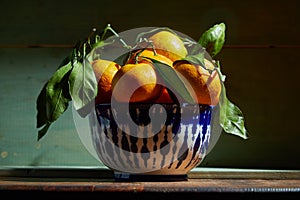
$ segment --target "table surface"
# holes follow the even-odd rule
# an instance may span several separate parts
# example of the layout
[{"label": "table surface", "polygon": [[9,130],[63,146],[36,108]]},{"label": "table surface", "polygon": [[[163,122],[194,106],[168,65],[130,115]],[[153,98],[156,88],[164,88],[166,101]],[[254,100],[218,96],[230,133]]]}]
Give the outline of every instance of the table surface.
[{"label": "table surface", "polygon": [[26,178],[10,177],[8,178],[3,178],[0,182],[0,190],[25,191],[23,190],[38,191],[71,191],[94,192],[162,192],[166,193],[179,192],[191,192],[195,193],[206,192],[300,192],[300,180],[290,179],[291,180],[273,179],[268,180],[264,179],[226,179],[190,178],[186,181],[157,182],[153,181],[149,182],[117,182],[112,179],[96,179],[48,178]]},{"label": "table surface", "polygon": [[7,190],[13,191],[17,190],[22,191],[28,190],[35,191],[76,191],[93,192],[97,191],[102,192],[188,192],[267,192],[300,192],[300,170],[270,170],[214,168],[203,168],[193,169],[188,175],[188,180],[184,181],[166,181],[160,182],[155,180],[146,182],[122,182],[113,180],[113,172],[105,168],[95,169],[53,169],[34,168],[30,169],[22,168],[17,169],[4,169],[0,170],[0,191]]}]

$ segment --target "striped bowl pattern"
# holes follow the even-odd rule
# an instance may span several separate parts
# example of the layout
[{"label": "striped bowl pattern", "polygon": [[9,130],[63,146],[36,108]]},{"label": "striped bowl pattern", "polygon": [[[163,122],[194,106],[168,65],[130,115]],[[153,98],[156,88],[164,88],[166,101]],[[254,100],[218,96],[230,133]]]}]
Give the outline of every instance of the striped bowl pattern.
[{"label": "striped bowl pattern", "polygon": [[[169,175],[186,175],[190,170],[199,165],[205,156],[209,143],[211,127],[210,127],[212,107],[210,106],[195,104],[185,104],[181,105],[175,104],[160,104],[160,107],[154,107],[153,104],[139,104],[135,103],[118,107],[117,111],[109,104],[100,104],[96,105],[96,118],[91,125],[93,144],[100,160],[108,167],[113,170],[116,176],[122,174]],[[163,112],[166,116],[166,121],[154,121],[162,127],[159,131],[153,131],[151,120],[151,115],[159,118]],[[137,126],[131,126],[126,124],[126,120],[121,123],[114,119],[120,118],[119,113],[125,114],[131,118]],[[131,134],[133,132],[140,134],[139,136]]]}]

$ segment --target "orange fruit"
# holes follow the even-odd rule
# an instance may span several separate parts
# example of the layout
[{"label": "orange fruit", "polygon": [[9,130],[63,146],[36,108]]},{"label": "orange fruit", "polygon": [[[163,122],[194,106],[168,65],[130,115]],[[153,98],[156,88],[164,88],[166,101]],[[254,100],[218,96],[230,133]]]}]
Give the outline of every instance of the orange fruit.
[{"label": "orange fruit", "polygon": [[[129,63],[133,64],[140,63],[150,63],[148,62],[152,63],[151,59],[152,59],[156,60],[167,65],[172,66],[173,64],[173,63],[170,59],[163,55],[156,53],[151,49],[142,49],[133,53],[132,55],[127,62],[129,65]],[[149,58],[151,58],[150,59],[146,59]]]},{"label": "orange fruit", "polygon": [[[114,76],[112,81],[113,97],[116,100],[122,102],[126,102],[129,100],[129,102],[141,102],[150,101],[155,98],[156,98],[161,94],[162,86],[158,84],[158,77],[155,70],[154,66],[150,63],[139,63],[137,64],[125,64]],[[131,95],[130,100],[123,94]]]},{"label": "orange fruit", "polygon": [[175,61],[185,57],[188,53],[188,52],[182,40],[175,34],[171,32],[167,31],[160,31],[149,37],[148,40],[151,41],[157,53],[165,56],[174,62]]},{"label": "orange fruit", "polygon": [[98,92],[95,101],[96,104],[101,103],[107,103],[111,101],[112,90],[111,86],[112,82],[112,80],[117,71],[122,67],[116,63],[112,61],[101,59],[97,59],[92,62],[92,66],[95,74],[95,76],[98,82]]},{"label": "orange fruit", "polygon": [[[141,49],[132,54],[127,63],[152,63],[152,59],[156,60],[167,65],[171,67],[173,67],[173,61],[170,60],[170,59],[163,55],[156,53],[155,53],[153,49]],[[157,103],[171,103],[173,102],[171,98],[168,93],[167,89],[166,88],[162,86],[161,94],[159,95],[157,99],[153,99],[154,102]]]},{"label": "orange fruit", "polygon": [[167,88],[165,87],[164,86],[160,95],[157,99],[154,100],[155,103],[174,103],[171,97],[168,92]]},{"label": "orange fruit", "polygon": [[[213,63],[206,59],[205,60],[205,67],[204,69],[201,65],[195,64],[193,64],[187,61],[178,61],[174,63],[174,66],[175,70],[179,72],[179,75],[185,77],[184,81],[188,81],[189,84],[185,84],[188,86],[190,83],[191,88],[188,87],[188,89],[193,89],[197,98],[198,103],[201,104],[212,105],[216,105],[218,104],[221,91],[221,81],[219,76],[216,70],[214,70],[213,71],[214,67]],[[212,70],[213,70],[212,73],[211,73],[206,69]]]}]

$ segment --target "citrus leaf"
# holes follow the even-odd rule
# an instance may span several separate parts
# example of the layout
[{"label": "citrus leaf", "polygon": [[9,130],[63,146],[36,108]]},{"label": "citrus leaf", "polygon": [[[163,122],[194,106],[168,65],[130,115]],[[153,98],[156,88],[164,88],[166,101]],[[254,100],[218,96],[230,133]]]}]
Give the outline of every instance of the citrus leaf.
[{"label": "citrus leaf", "polygon": [[227,133],[231,134],[236,135],[244,139],[248,139],[248,133],[245,127],[244,118],[242,111],[227,98],[224,84],[222,81],[222,96],[219,102],[220,110],[220,124],[224,131]]},{"label": "citrus leaf", "polygon": [[36,108],[37,112],[36,119],[36,128],[39,128],[46,124],[48,121],[47,115],[46,96],[46,87],[48,83],[48,81],[43,87],[38,96],[36,102]]},{"label": "citrus leaf", "polygon": [[61,116],[65,112],[68,107],[68,104],[71,99],[70,95],[68,91],[68,87],[67,83],[68,77],[71,71],[72,66],[70,61],[66,64],[65,64],[68,59],[66,58],[46,84],[43,87],[37,99],[36,105],[37,111],[37,128],[44,127],[38,131],[38,140],[40,140],[47,132],[51,124]]},{"label": "citrus leaf", "polygon": [[[90,93],[90,88],[97,88],[90,85],[95,82],[90,78],[92,76],[86,75],[85,70],[90,71],[90,67],[83,67],[75,66],[78,67],[74,70],[73,64],[76,62],[85,65],[85,59],[91,59],[98,56],[94,51],[114,42],[103,42],[104,34],[101,38],[97,34],[95,37],[93,29],[93,32],[84,42],[82,41],[77,42],[70,55],[64,59],[48,82],[44,85],[36,101],[36,107],[37,111],[36,120],[36,127],[41,128],[38,132],[38,140],[42,138],[46,133],[52,123],[56,120],[65,112],[68,107],[70,101],[74,98],[75,103],[80,110],[77,111],[82,113],[82,106],[87,105],[90,98],[95,96],[95,89]],[[80,89],[77,96],[74,92],[76,88],[81,88],[73,82],[75,79],[76,74],[80,73],[81,70],[84,72],[84,85],[80,93]],[[70,92],[69,80],[70,78],[72,89],[72,98]],[[79,94],[82,94],[82,99],[78,101]],[[109,30],[113,31],[108,25],[105,31]],[[96,42],[93,44],[91,43],[91,39]],[[69,77],[72,72],[72,78]],[[96,38],[89,38],[93,36]],[[83,70],[80,68],[84,68]]]},{"label": "citrus leaf", "polygon": [[[36,127],[39,128],[48,123],[49,120],[47,116],[47,108],[46,104],[47,100],[47,92],[46,88],[49,81],[47,81],[44,85],[37,98],[36,103],[37,114],[36,118],[37,122]],[[64,66],[67,65],[70,60],[70,56],[68,56],[62,61],[58,68],[59,69]]]},{"label": "citrus leaf", "polygon": [[72,98],[74,106],[76,110],[79,110],[83,108],[93,101],[97,94],[97,84],[98,84],[92,67],[90,63],[85,59],[83,63],[82,63],[75,61],[73,64],[73,68],[68,81],[70,92],[70,94]]},{"label": "citrus leaf", "polygon": [[69,63],[59,68],[53,75],[48,82],[46,88],[46,94],[47,118],[48,122],[53,122],[56,120],[64,113],[68,106],[69,101],[71,101],[71,98],[69,93],[68,80],[72,67],[71,62],[69,62]]},{"label": "citrus leaf", "polygon": [[[57,99],[54,94],[54,93],[58,92],[59,88],[65,87],[63,86],[64,85],[59,83],[62,78],[64,74],[68,72],[70,68],[69,62],[70,62],[71,55],[63,59],[61,63],[57,69],[54,75],[52,76],[50,80],[45,83],[37,98],[36,103],[36,108],[37,112],[36,119],[36,127],[39,128],[43,127],[42,129],[38,131],[38,140],[42,138],[45,135],[53,121],[54,121],[59,117],[56,110],[55,112],[55,106]],[[67,97],[60,97],[63,98],[69,99],[69,94],[62,94],[62,96],[64,95]],[[56,92],[52,92],[54,91],[50,88],[55,88]],[[58,86],[56,85],[62,85],[60,86],[56,87]],[[50,97],[51,99],[48,98]]]},{"label": "citrus leaf", "polygon": [[164,80],[167,87],[172,89],[172,91],[173,91],[180,95],[186,102],[194,104],[195,102],[194,98],[191,95],[189,91],[175,70],[171,67],[159,61],[152,58],[146,57],[146,58],[151,60],[153,63],[159,74],[163,79]]},{"label": "citrus leaf", "polygon": [[202,52],[195,54],[186,56],[185,58],[181,59],[182,60],[188,61],[190,63],[197,64],[203,66],[205,66],[204,59],[204,52]]},{"label": "citrus leaf", "polygon": [[200,38],[198,42],[201,46],[205,47],[207,52],[213,57],[217,55],[221,50],[225,41],[225,30],[226,28],[224,23],[220,23],[215,25],[203,33]]},{"label": "citrus leaf", "polygon": [[41,129],[38,131],[38,136],[37,140],[40,140],[44,135],[45,137],[45,135],[47,132],[49,128],[52,123],[51,122],[47,122],[45,126]]}]

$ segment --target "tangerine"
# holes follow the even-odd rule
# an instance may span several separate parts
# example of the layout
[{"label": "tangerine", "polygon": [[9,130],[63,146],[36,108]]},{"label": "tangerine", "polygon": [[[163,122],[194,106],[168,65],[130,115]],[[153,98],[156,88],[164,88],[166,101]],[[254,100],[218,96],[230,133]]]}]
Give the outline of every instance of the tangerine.
[{"label": "tangerine", "polygon": [[99,59],[92,61],[92,65],[95,75],[96,78],[98,82],[98,92],[95,101],[96,104],[101,103],[106,103],[110,102],[112,94],[112,80],[114,76],[121,67],[121,66],[116,63],[112,61],[102,59]]},{"label": "tangerine", "polygon": [[[204,59],[205,67],[198,64],[194,64],[187,61],[178,61],[174,63],[175,70],[179,72],[179,75],[184,77],[183,82],[188,81],[189,84],[186,84],[188,89],[192,89],[195,93],[197,100],[199,104],[213,105],[217,105],[219,101],[221,90],[221,81],[217,71],[213,69],[216,67],[210,60]],[[192,86],[190,87],[187,86]]]},{"label": "tangerine", "polygon": [[162,91],[159,97],[153,101],[156,103],[174,103],[174,102],[171,97],[166,87],[163,87]]},{"label": "tangerine", "polygon": [[157,53],[165,56],[174,62],[174,61],[178,60],[187,56],[188,52],[182,40],[175,34],[169,31],[160,31],[149,37],[148,39],[153,45]]},{"label": "tangerine", "polygon": [[[154,66],[150,63],[140,63],[136,64],[126,64],[117,72],[113,78],[112,82],[113,96],[117,101],[124,102],[141,102],[150,101],[156,98],[161,94],[162,86],[158,84],[158,77],[155,70]],[[127,94],[131,95],[130,99],[127,98]]]}]

